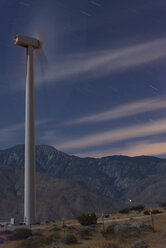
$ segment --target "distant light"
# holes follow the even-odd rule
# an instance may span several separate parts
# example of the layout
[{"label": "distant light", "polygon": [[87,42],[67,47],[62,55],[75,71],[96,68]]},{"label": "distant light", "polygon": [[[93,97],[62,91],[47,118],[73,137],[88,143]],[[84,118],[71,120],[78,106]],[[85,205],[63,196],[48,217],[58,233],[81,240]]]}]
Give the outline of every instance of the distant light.
[{"label": "distant light", "polygon": [[132,202],[131,198],[129,201],[130,202]]}]

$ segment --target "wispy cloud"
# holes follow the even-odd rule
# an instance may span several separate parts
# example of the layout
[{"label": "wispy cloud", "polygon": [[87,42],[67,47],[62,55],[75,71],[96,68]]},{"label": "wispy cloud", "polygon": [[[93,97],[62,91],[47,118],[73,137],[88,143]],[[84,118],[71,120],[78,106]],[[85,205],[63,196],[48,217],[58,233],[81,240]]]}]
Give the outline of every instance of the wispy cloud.
[{"label": "wispy cloud", "polygon": [[79,153],[74,154],[81,157],[94,157],[98,158],[107,156],[116,155],[136,156],[146,155],[151,156],[157,156],[161,155],[166,154],[166,142],[152,142],[143,141],[139,142],[134,142],[130,144],[126,147],[125,148],[109,149],[108,151],[108,149],[97,151]]},{"label": "wispy cloud", "polygon": [[17,133],[19,131],[23,130],[24,128],[24,123],[21,123],[14,125],[4,128],[0,128],[0,132],[1,142],[4,142],[9,140],[14,137]]},{"label": "wispy cloud", "polygon": [[[97,78],[101,77],[117,72],[130,69],[136,67],[149,63],[162,58],[166,56],[166,38],[160,38],[160,39],[133,45],[134,46],[125,47],[113,50],[113,49],[89,53],[75,54],[64,56],[60,58],[58,57],[56,63],[49,67],[47,73],[44,80],[50,83],[55,83],[62,80],[68,80],[73,77],[79,77],[79,79],[93,78]],[[36,79],[38,83],[41,83],[43,80],[42,76],[37,75]]]},{"label": "wispy cloud", "polygon": [[74,140],[73,139],[65,142],[64,143],[60,143],[56,145],[57,148],[63,150],[81,149],[89,147],[94,147],[108,144],[119,141],[127,140],[140,137],[144,137],[152,135],[161,134],[166,132],[166,119],[162,119],[152,123],[146,123],[139,125],[131,126],[123,128],[111,130],[109,131],[97,133],[91,135],[83,136],[85,137],[80,137]]},{"label": "wispy cloud", "polygon": [[145,99],[138,101],[128,103],[121,106],[118,106],[112,109],[104,111],[99,113],[93,114],[67,121],[61,124],[62,125],[66,126],[67,125],[74,125],[86,123],[94,123],[101,122],[109,120],[112,120],[120,118],[126,117],[143,113],[157,110],[162,109],[166,107],[166,97],[156,97],[158,98],[153,98]]},{"label": "wispy cloud", "polygon": [[18,4],[22,5],[26,7],[30,7],[30,4],[26,2],[20,1]]},{"label": "wispy cloud", "polygon": [[[17,123],[19,124],[12,125],[4,128],[0,128],[0,136],[1,138],[0,142],[5,142],[10,140],[14,137],[16,137],[19,133],[19,132],[24,130],[25,128],[25,123]],[[35,127],[40,126],[48,122],[48,120],[37,120],[35,123]]]}]

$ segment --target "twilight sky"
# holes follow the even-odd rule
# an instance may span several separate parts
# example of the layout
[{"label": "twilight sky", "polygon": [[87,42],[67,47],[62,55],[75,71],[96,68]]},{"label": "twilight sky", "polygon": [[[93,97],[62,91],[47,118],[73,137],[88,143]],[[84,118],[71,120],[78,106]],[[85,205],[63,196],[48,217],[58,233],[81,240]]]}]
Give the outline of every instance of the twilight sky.
[{"label": "twilight sky", "polygon": [[[13,39],[16,34],[32,36],[37,38],[42,37],[44,44],[44,51],[47,57],[47,63],[43,56],[35,53],[35,94],[36,144],[49,144],[64,152],[84,157],[89,156],[99,157],[118,154],[133,156],[142,155],[153,155],[166,158],[166,13],[166,0],[55,0],[0,0],[0,69],[0,149],[4,149],[15,145],[24,143],[24,125],[26,57],[26,52],[24,48],[14,46]],[[43,62],[41,67],[39,60]]]}]

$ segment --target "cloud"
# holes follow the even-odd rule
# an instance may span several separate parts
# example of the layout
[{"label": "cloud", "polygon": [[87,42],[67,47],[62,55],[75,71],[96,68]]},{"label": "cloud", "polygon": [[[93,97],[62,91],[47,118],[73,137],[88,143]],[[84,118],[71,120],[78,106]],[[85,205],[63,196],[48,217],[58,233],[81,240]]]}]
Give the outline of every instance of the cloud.
[{"label": "cloud", "polygon": [[152,142],[143,141],[139,142],[134,142],[125,148],[121,148],[114,149],[104,150],[89,152],[74,154],[81,157],[94,157],[98,158],[107,156],[116,155],[135,156],[147,155],[148,156],[154,156],[166,154],[166,142]]},{"label": "cloud", "polygon": [[164,97],[159,97],[157,98],[153,98],[145,99],[138,101],[128,103],[121,106],[118,106],[112,109],[95,114],[93,114],[78,118],[62,123],[62,125],[66,126],[69,125],[74,125],[86,123],[94,123],[101,122],[109,120],[112,120],[120,118],[134,115],[143,113],[157,110],[162,109],[166,107],[166,98]]},{"label": "cloud", "polygon": [[24,123],[18,123],[20,124],[13,125],[9,127],[4,128],[0,128],[0,132],[1,142],[4,142],[9,140],[14,137],[17,133],[19,131],[24,129]]},{"label": "cloud", "polygon": [[20,1],[18,4],[22,5],[26,7],[30,7],[30,4],[26,2]]},{"label": "cloud", "polygon": [[[8,127],[2,128],[0,128],[0,131],[1,143],[4,142],[8,141],[17,136],[20,131],[24,131],[25,127],[25,123],[17,123],[19,124],[12,125]],[[36,127],[44,124],[48,122],[48,120],[37,120],[35,123],[35,125]]]},{"label": "cloud", "polygon": [[53,144],[53,142],[55,138],[53,137],[56,137],[56,132],[53,130],[47,130],[49,131],[45,131],[43,135],[41,136],[41,140],[42,140],[47,143],[52,144]]},{"label": "cloud", "polygon": [[83,136],[85,137],[80,137],[74,140],[70,140],[63,143],[56,144],[56,147],[61,150],[81,149],[89,147],[94,147],[108,144],[116,142],[135,138],[144,137],[152,135],[161,134],[166,132],[166,119],[162,119],[152,123],[147,123],[139,125],[131,126],[123,128],[111,130],[109,131],[97,133],[91,135]]},{"label": "cloud", "polygon": [[[57,58],[57,62],[48,68],[47,74],[45,76],[45,80],[49,83],[55,83],[62,80],[68,80],[69,83],[70,79],[74,77],[79,77],[79,79],[93,79],[102,77],[113,73],[131,69],[154,61],[162,58],[166,56],[166,38],[160,38],[160,39],[133,45],[134,46],[125,47],[117,49],[113,49],[88,53],[72,54]],[[43,81],[43,77],[38,75],[37,74],[36,80],[38,84]]]}]

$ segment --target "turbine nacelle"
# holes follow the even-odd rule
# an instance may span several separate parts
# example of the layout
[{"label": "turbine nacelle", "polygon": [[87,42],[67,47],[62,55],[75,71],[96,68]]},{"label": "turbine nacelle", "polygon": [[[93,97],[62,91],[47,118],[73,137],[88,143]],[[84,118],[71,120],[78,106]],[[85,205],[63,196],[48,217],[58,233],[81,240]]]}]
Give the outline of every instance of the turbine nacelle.
[{"label": "turbine nacelle", "polygon": [[14,44],[26,48],[29,46],[31,46],[35,49],[40,49],[42,46],[42,44],[38,39],[26,36],[18,35],[16,36],[15,36],[14,40]]}]

